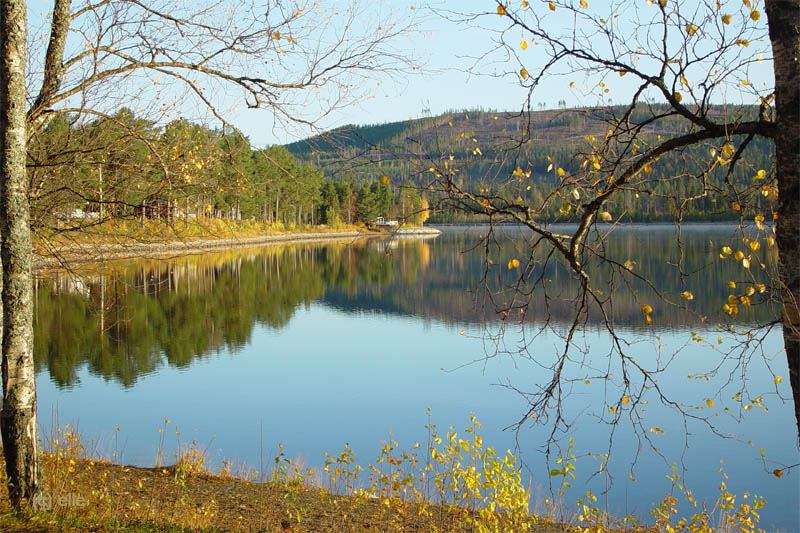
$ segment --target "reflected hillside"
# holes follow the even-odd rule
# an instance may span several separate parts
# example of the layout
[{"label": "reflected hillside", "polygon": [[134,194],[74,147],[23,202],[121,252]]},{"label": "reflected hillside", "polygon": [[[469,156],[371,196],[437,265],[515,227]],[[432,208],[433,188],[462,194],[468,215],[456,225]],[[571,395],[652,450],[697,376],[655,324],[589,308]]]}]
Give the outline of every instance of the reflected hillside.
[{"label": "reflected hillside", "polygon": [[[76,383],[78,369],[85,365],[90,372],[130,387],[140,375],[152,372],[164,364],[183,368],[195,360],[221,351],[235,352],[250,342],[255,326],[279,329],[287,325],[298,308],[317,301],[346,313],[368,312],[419,317],[460,325],[495,320],[494,306],[481,282],[483,274],[493,300],[502,304],[513,295],[509,288],[519,272],[506,268],[509,259],[526,257],[532,252],[523,232],[503,229],[488,250],[492,263],[487,267],[484,248],[474,248],[482,234],[480,229],[452,229],[432,240],[373,240],[350,243],[308,244],[233,251],[165,260],[139,260],[91,266],[74,276],[59,272],[43,273],[36,283],[35,359],[38,372],[47,368],[55,383],[65,388]],[[718,259],[720,243],[731,241],[732,229],[711,228],[685,232],[683,249],[678,247],[671,230],[619,231],[603,243],[605,251],[621,261],[630,261],[634,271],[657,282],[658,288],[683,305],[678,293],[690,289],[696,298],[688,305],[694,313],[656,302],[649,288],[595,261],[587,263],[596,284],[614,295],[613,318],[619,327],[647,328],[641,312],[642,303],[653,303],[656,328],[695,328],[703,316],[710,324],[722,320],[721,307],[728,295],[727,281],[744,282],[741,265]],[[533,253],[539,262],[526,276],[544,281],[521,316],[528,322],[562,322],[573,318],[576,283],[564,265],[554,260],[545,263],[549,251],[543,246]],[[766,322],[776,315],[768,305],[755,305],[740,312],[739,320]],[[695,274],[683,278],[676,265],[682,256],[683,271]],[[599,315],[593,311],[588,319],[595,324]]]},{"label": "reflected hillside", "polygon": [[[550,256],[551,248],[541,245],[532,253],[528,233],[514,228],[499,229],[492,238],[487,252],[491,261],[487,267],[485,246],[477,247],[486,229],[452,228],[433,241],[412,246],[399,246],[391,251],[395,273],[386,283],[359,284],[345,288],[333,284],[325,291],[324,302],[342,310],[397,313],[462,324],[497,320],[496,309],[514,298],[519,270],[508,270],[508,261],[515,258],[523,260],[532,254],[536,258],[535,267],[526,273],[526,289],[539,279],[539,286],[531,295],[520,300],[525,313],[520,315],[526,323],[539,323],[547,319],[557,323],[573,319],[578,285],[573,275],[564,264]],[[676,305],[661,302],[650,287],[620,267],[613,268],[596,257],[585,262],[594,284],[607,300],[613,294],[613,306],[606,307],[616,325],[634,329],[648,327],[640,310],[646,302],[655,308],[653,317],[658,327],[675,328],[696,327],[699,321],[714,323],[729,319],[721,308],[731,291],[726,283],[733,280],[740,288],[758,282],[768,283],[767,276],[755,268],[747,272],[734,260],[719,260],[720,247],[740,239],[732,227],[710,226],[684,230],[679,244],[671,226],[620,229],[601,241],[593,242],[594,249],[622,264],[628,262],[633,273],[652,281],[657,291]],[[751,307],[743,308],[737,318],[745,323],[768,322],[778,316],[764,294],[753,296]],[[589,324],[597,324],[601,317],[596,308],[590,308]],[[687,289],[695,298],[686,304],[679,294]],[[769,253],[766,262],[775,259]]]}]

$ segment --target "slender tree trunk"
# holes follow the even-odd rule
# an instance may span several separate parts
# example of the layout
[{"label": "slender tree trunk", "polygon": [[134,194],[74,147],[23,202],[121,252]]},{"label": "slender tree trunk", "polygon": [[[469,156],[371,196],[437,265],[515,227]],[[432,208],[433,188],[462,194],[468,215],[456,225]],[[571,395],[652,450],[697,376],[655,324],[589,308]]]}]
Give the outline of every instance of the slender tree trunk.
[{"label": "slender tree trunk", "polygon": [[780,282],[783,307],[782,317],[783,333],[798,429],[798,444],[800,444],[800,301],[800,204],[800,3],[796,0],[767,0],[765,6],[769,22],[769,30],[774,59],[776,128],[779,133],[775,139],[776,159],[776,169],[779,189],[778,214],[776,233],[779,255]]},{"label": "slender tree trunk", "polygon": [[99,186],[99,221],[102,222],[104,217],[104,208],[103,185],[103,179],[102,164],[98,164]]},{"label": "slender tree trunk", "polygon": [[2,409],[2,438],[10,499],[16,507],[31,503],[40,489],[41,474],[40,470],[36,395],[33,358],[33,311],[31,261],[32,257],[26,167],[26,105],[25,82],[26,6],[25,0],[3,0],[0,4],[0,32],[2,39],[0,58],[0,182],[0,257],[2,261],[2,375],[4,398]]}]

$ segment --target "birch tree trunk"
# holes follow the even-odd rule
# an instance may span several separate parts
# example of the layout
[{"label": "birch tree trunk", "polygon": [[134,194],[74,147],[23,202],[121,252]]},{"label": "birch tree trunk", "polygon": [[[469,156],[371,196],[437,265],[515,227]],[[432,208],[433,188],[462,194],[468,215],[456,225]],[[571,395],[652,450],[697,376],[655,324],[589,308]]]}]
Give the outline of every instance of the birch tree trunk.
[{"label": "birch tree trunk", "polygon": [[776,232],[779,254],[780,284],[783,308],[782,316],[783,332],[798,431],[798,444],[800,444],[800,301],[800,209],[800,3],[796,0],[768,0],[765,4],[774,59],[776,128],[779,133],[775,136],[776,168],[779,191],[778,216]]},{"label": "birch tree trunk", "polygon": [[2,262],[2,375],[4,398],[2,409],[2,436],[10,500],[17,507],[31,503],[40,488],[40,470],[36,395],[33,356],[33,310],[31,264],[32,255],[26,168],[26,130],[25,56],[26,46],[26,4],[24,0],[3,0],[0,15],[0,33],[2,37],[2,50],[0,54],[0,156],[2,167],[0,174],[0,256]]}]

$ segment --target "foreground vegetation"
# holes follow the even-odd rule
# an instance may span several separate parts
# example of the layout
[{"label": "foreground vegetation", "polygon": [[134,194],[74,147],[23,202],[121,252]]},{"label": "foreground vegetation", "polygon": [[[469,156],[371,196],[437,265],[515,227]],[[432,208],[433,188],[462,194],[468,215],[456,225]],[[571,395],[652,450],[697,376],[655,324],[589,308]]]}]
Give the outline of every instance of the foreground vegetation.
[{"label": "foreground vegetation", "polygon": [[[483,443],[479,422],[473,417],[462,435],[451,429],[441,435],[435,425],[429,425],[429,442],[423,452],[418,444],[404,452],[395,441],[384,442],[374,463],[362,468],[347,444],[339,455],[326,455],[322,471],[307,468],[287,458],[283,451],[261,470],[235,469],[226,461],[218,473],[208,471],[204,451],[195,444],[178,448],[172,466],[163,465],[163,436],[169,429],[169,420],[165,420],[156,466],[149,468],[127,466],[90,458],[79,434],[68,425],[53,432],[47,444],[44,456],[44,491],[29,510],[14,511],[4,491],[0,498],[0,527],[5,531],[127,531],[146,532],[179,531],[411,531],[442,532],[535,531],[539,532],[620,531],[757,531],[758,513],[765,503],[762,499],[745,494],[739,503],[722,482],[719,497],[713,505],[699,504],[692,492],[682,486],[678,475],[672,474],[673,491],[651,510],[654,525],[638,524],[633,517],[615,518],[596,506],[597,497],[590,492],[573,507],[563,503],[563,491],[531,508],[530,489],[523,486],[520,466],[511,451],[501,454]],[[550,474],[562,488],[575,478],[571,446]],[[694,514],[679,519],[680,499]]]}]

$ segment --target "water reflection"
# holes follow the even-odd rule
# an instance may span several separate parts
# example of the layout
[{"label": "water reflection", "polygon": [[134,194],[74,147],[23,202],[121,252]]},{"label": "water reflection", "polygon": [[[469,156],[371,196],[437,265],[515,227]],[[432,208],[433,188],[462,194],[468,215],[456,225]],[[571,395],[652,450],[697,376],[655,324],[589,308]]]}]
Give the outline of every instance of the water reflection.
[{"label": "water reflection", "polygon": [[[38,371],[46,367],[57,384],[68,387],[76,382],[75,369],[85,362],[92,372],[130,387],[139,375],[155,371],[162,363],[184,368],[195,359],[222,350],[235,351],[249,343],[256,324],[280,329],[288,324],[297,308],[318,300],[347,313],[370,312],[423,317],[449,323],[474,324],[496,320],[495,305],[508,300],[517,272],[503,267],[510,259],[531,253],[522,231],[504,229],[488,252],[493,263],[487,267],[484,248],[474,248],[486,229],[452,229],[436,239],[383,240],[261,248],[160,260],[140,260],[91,267],[76,273],[44,272],[36,282],[35,359]],[[655,282],[658,290],[681,302],[676,293],[689,288],[695,296],[691,315],[677,306],[656,306],[653,317],[660,328],[695,327],[701,319],[713,324],[722,318],[721,306],[728,294],[726,282],[742,278],[742,268],[734,262],[717,260],[720,243],[731,240],[731,228],[710,227],[686,233],[681,250],[670,231],[619,231],[604,243],[607,253],[630,261],[636,273]],[[558,261],[540,262],[526,274],[529,280],[545,279],[520,316],[528,322],[571,320],[574,315],[576,283],[568,269]],[[617,326],[634,329],[647,328],[641,312],[641,303],[654,301],[649,287],[633,278],[624,285],[606,265],[588,264],[599,285],[615,283],[612,317]],[[741,320],[765,323],[777,316],[776,310],[767,304],[744,309]],[[685,279],[675,265],[682,255],[684,272],[700,272]],[[549,251],[543,246],[533,254],[545,260]],[[599,320],[599,313],[589,312],[589,326]],[[493,300],[489,301],[481,281],[484,276]]]}]

